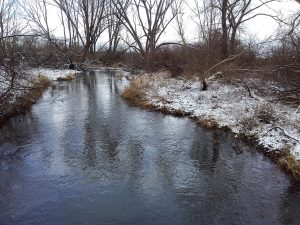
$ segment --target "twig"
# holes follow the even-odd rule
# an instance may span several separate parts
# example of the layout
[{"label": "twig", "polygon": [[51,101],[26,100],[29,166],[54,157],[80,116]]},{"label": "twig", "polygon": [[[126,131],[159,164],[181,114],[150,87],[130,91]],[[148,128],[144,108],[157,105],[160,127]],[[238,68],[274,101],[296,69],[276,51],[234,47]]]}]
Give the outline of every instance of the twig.
[{"label": "twig", "polygon": [[278,129],[282,131],[285,136],[298,142],[300,142],[299,140],[295,138],[288,134],[287,133],[283,128],[277,126],[272,128],[268,131],[270,132],[270,131]]},{"label": "twig", "polygon": [[55,100],[59,98],[62,94],[59,95],[53,99],[53,103],[55,103]]},{"label": "twig", "polygon": [[240,154],[243,153],[243,149],[238,145],[240,144],[235,144],[237,145],[232,145],[232,147],[235,151],[238,156]]},{"label": "twig", "polygon": [[249,87],[246,83],[244,86],[248,93],[250,98],[254,98],[254,96],[253,96]]}]

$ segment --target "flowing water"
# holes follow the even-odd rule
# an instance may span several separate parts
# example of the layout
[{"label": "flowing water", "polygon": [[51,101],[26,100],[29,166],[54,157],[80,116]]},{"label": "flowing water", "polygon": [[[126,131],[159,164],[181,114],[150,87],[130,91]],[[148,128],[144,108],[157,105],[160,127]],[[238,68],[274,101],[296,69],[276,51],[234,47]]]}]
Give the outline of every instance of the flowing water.
[{"label": "flowing water", "polygon": [[283,173],[272,163],[254,150],[248,150],[238,155],[231,146],[234,141],[219,131],[202,129],[189,119],[163,115],[159,113],[146,111],[127,105],[119,95],[125,81],[117,78],[112,74],[102,72],[82,73],[74,81],[58,83],[47,91],[42,99],[27,114],[16,117],[7,122],[0,130],[0,225],[18,224],[23,225],[51,225],[146,224],[300,224],[300,183],[290,178]]}]

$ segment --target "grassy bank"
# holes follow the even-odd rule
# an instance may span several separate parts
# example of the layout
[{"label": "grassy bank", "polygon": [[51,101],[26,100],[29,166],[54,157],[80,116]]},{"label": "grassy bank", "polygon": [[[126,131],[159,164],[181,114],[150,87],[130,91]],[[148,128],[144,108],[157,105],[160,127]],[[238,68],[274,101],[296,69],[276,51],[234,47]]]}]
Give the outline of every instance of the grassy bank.
[{"label": "grassy bank", "polygon": [[249,96],[248,91],[237,86],[222,84],[218,81],[210,81],[208,91],[201,91],[201,83],[194,79],[187,80],[171,78],[168,74],[160,73],[155,74],[147,74],[139,77],[131,81],[130,85],[124,89],[122,96],[129,104],[147,109],[159,111],[168,114],[172,114],[178,116],[188,116],[196,121],[200,126],[208,128],[220,128],[230,133],[234,136],[254,146],[284,170],[296,178],[300,180],[300,162],[296,157],[298,156],[299,142],[298,138],[300,131],[298,120],[300,118],[291,118],[287,112],[295,112],[294,108],[274,103],[269,99],[258,96]]},{"label": "grassy bank", "polygon": [[51,83],[51,82],[47,77],[43,76],[37,76],[36,78],[32,80],[31,85],[27,88],[21,91],[20,92],[19,90],[17,94],[11,94],[7,96],[1,101],[0,106],[1,111],[0,118],[0,125],[1,125],[10,118],[16,115],[23,113],[27,110],[31,108],[31,106],[37,102],[42,95],[44,91],[48,88]]}]

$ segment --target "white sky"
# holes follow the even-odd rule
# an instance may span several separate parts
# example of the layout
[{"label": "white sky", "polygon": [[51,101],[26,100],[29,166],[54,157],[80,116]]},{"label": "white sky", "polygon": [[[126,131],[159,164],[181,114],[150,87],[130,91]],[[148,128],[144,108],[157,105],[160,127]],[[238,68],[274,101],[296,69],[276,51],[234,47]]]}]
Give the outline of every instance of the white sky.
[{"label": "white sky", "polygon": [[[249,28],[249,33],[256,36],[260,39],[263,39],[268,37],[274,33],[278,26],[276,22],[271,18],[263,16],[255,18],[246,24]],[[282,0],[279,2],[275,2],[269,5],[285,17],[287,17],[300,10],[300,4],[293,0]],[[271,10],[266,9],[262,9],[263,12],[269,11]]]},{"label": "white sky", "polygon": [[[245,29],[245,33],[243,35],[250,38],[254,38],[258,40],[263,40],[274,35],[277,28],[277,23],[270,18],[264,16],[260,16],[251,20],[244,25]],[[275,2],[269,5],[269,7],[276,11],[281,13],[285,17],[295,12],[300,10],[300,4],[293,0],[280,0],[282,1]],[[197,39],[196,24],[190,19],[191,13],[186,8],[184,14],[185,19],[184,24],[186,36],[187,41]],[[161,40],[162,41],[179,41],[179,36],[176,31],[174,21],[168,28],[165,33]],[[62,28],[57,28],[60,21],[57,12],[52,11],[50,19],[51,27],[56,28],[55,33],[58,36],[62,37]],[[259,11],[265,13],[269,13],[273,11],[268,8],[264,7]],[[191,8],[195,0],[186,0]],[[104,35],[101,37],[102,43],[106,42],[107,37]],[[255,0],[252,2],[257,4],[261,0]]]},{"label": "white sky", "polygon": [[[264,16],[259,16],[252,19],[245,23],[244,25],[246,33],[244,35],[260,40],[263,40],[270,37],[274,35],[278,26],[278,25],[272,18]],[[260,10],[255,12],[270,13],[275,14],[275,11],[283,15],[281,16],[287,17],[297,11],[300,11],[300,4],[293,0],[282,0],[280,1],[271,3],[269,6],[271,8],[263,7]],[[195,24],[189,19],[184,22],[188,40],[192,40],[197,37]],[[178,40],[178,35],[175,30],[174,24],[173,27],[168,29],[165,39],[169,40]],[[193,4],[194,0],[187,0],[191,8]],[[190,12],[187,11],[185,17],[191,17]],[[252,2],[257,4],[260,0],[255,0]]]}]

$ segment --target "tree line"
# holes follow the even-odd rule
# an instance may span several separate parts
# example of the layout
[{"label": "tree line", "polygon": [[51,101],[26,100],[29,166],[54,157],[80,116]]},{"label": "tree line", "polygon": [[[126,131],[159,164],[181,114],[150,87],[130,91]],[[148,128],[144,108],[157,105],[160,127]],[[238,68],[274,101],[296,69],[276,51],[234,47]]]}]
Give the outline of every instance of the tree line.
[{"label": "tree line", "polygon": [[[66,0],[0,0],[0,37],[3,47],[6,38],[13,36],[26,37],[26,35],[36,37],[53,44],[61,52],[69,52],[66,56],[70,59],[74,58],[73,54],[81,56],[81,61],[85,61],[89,56],[102,49],[106,50],[107,55],[114,56],[125,52],[129,50],[138,52],[142,58],[150,60],[159,48],[168,44],[161,41],[166,30],[171,23],[175,26],[181,41],[177,43],[187,45],[196,43],[187,43],[187,35],[183,25],[192,22],[196,24],[199,37],[197,41],[211,46],[217,40],[221,45],[222,59],[235,54],[240,40],[239,34],[241,30],[245,29],[244,24],[254,18],[260,16],[271,17],[280,21],[279,15],[265,13],[260,10],[278,0],[191,0],[187,1],[181,0]],[[284,21],[286,26],[290,26],[290,32],[286,34],[291,37],[295,35],[299,19],[298,14],[290,21]],[[184,15],[187,8],[192,17],[187,20]],[[52,25],[55,19],[56,24]]]},{"label": "tree line", "polygon": [[[176,76],[184,70],[196,74],[205,74],[221,62],[230,62],[230,59],[234,59],[237,65],[249,66],[271,64],[279,67],[290,68],[294,71],[298,70],[300,56],[299,35],[300,11],[296,10],[289,18],[285,18],[275,11],[262,11],[278,0],[92,0],[0,0],[0,65],[7,83],[14,85],[23,67],[49,66],[58,67],[65,63],[80,63],[91,61],[112,63],[122,61],[137,67],[157,68],[166,67]],[[281,24],[278,35],[268,42],[275,42],[267,48],[267,53],[262,54],[262,50],[265,44],[259,44],[242,36],[243,31],[247,29],[247,22],[257,17],[269,17]],[[191,23],[195,24],[197,36],[196,40],[190,41],[186,25]],[[167,30],[175,27],[177,35],[177,41],[168,42],[165,34]]]}]

